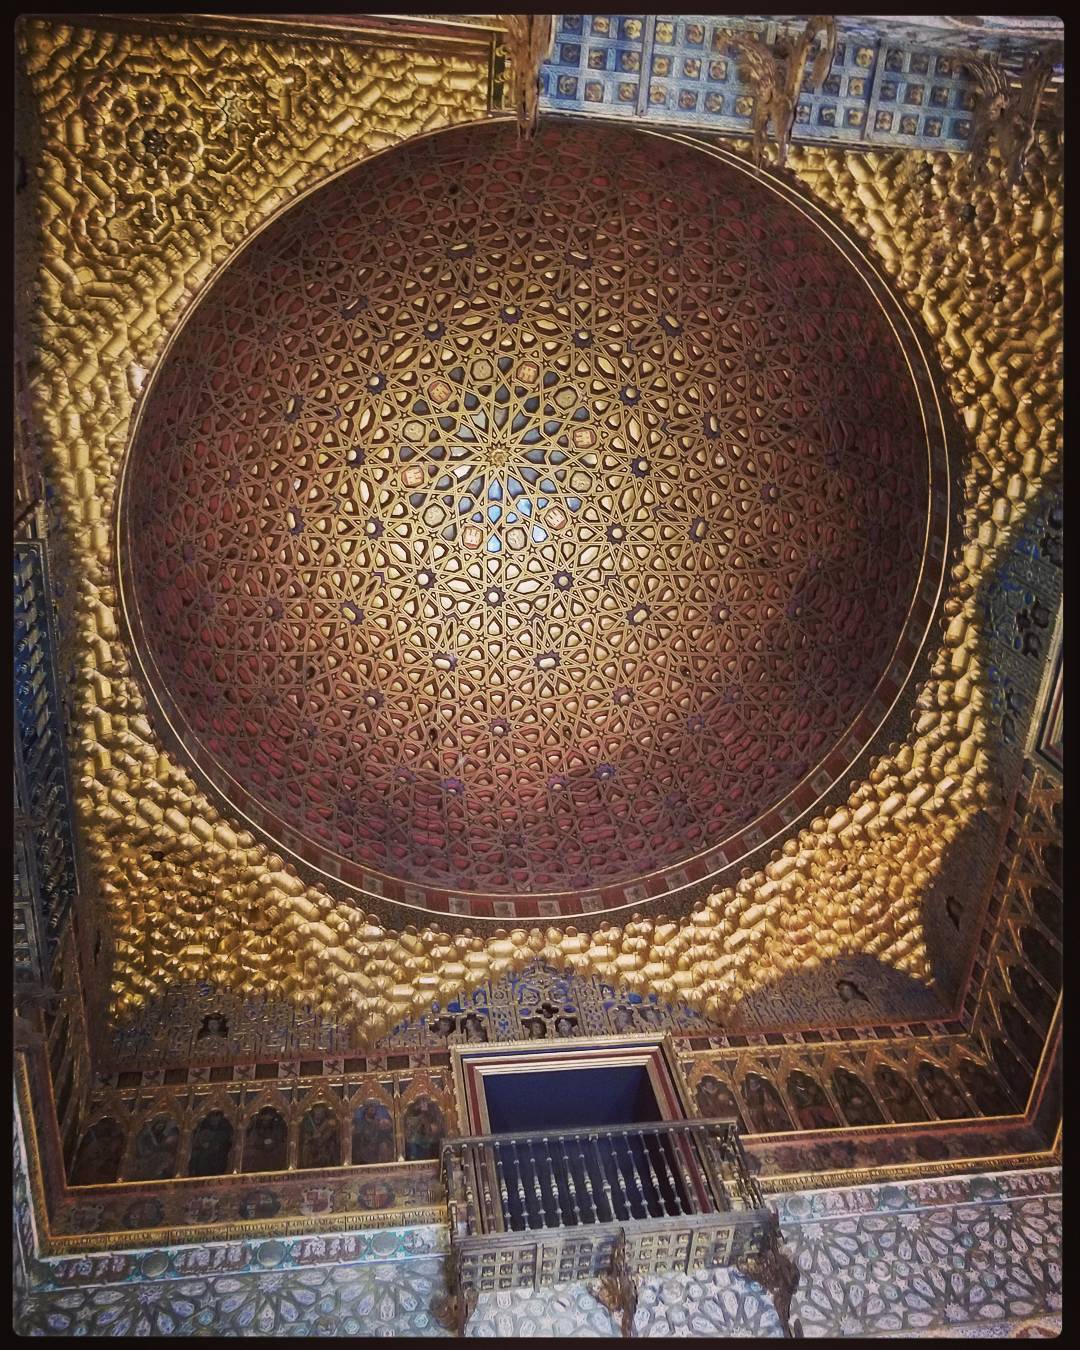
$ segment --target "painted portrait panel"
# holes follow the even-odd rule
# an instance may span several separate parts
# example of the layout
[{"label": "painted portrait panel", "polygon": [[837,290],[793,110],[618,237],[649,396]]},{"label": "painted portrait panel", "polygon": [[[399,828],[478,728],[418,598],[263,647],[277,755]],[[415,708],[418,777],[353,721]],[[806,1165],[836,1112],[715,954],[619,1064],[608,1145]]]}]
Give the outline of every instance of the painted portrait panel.
[{"label": "painted portrait panel", "polygon": [[176,1176],[180,1135],[179,1125],[169,1117],[162,1115],[152,1119],[141,1128],[136,1136],[128,1179],[138,1181],[163,1180]]},{"label": "painted portrait panel", "polygon": [[990,1045],[992,1057],[1009,1089],[1012,1093],[1018,1105],[1025,1106],[1029,1095],[1031,1084],[1031,1076],[1007,1044],[1004,1039],[995,1036]]},{"label": "painted portrait panel", "polygon": [[233,1126],[221,1110],[211,1110],[198,1124],[193,1134],[188,1171],[190,1176],[208,1176],[221,1175],[227,1172],[233,1140]]},{"label": "painted portrait panel", "polygon": [[271,1107],[263,1107],[251,1118],[246,1130],[241,1171],[246,1172],[261,1172],[282,1170],[287,1166],[288,1150],[288,1134],[286,1121],[278,1111]]},{"label": "painted portrait panel", "polygon": [[210,1013],[205,1016],[196,1035],[197,1042],[208,1039],[214,1040],[226,1039],[228,1035],[228,1023],[226,1018],[218,1013]]},{"label": "painted portrait panel", "polygon": [[818,1129],[837,1128],[841,1123],[820,1084],[809,1075],[800,1071],[793,1071],[787,1079],[787,1094],[796,1115],[797,1122],[802,1129]]},{"label": "painted portrait panel", "polygon": [[746,1127],[731,1088],[719,1078],[711,1075],[705,1075],[699,1081],[696,1087],[696,1099],[700,1115],[707,1119],[736,1118],[741,1133],[746,1133]]},{"label": "painted portrait panel", "polygon": [[375,1100],[365,1102],[354,1111],[352,1126],[352,1163],[361,1165],[392,1162],[396,1154],[393,1119],[390,1111],[384,1103]]},{"label": "painted portrait panel", "polygon": [[417,1097],[406,1109],[404,1116],[405,1160],[437,1159],[445,1132],[445,1119],[439,1106],[429,1097]]},{"label": "painted portrait panel", "polygon": [[958,1066],[958,1075],[965,1088],[977,1103],[981,1111],[990,1116],[1015,1114],[1017,1110],[1005,1088],[987,1068],[968,1058],[962,1058]]},{"label": "painted portrait panel", "polygon": [[928,1061],[923,1061],[919,1066],[917,1073],[918,1087],[942,1120],[970,1117],[973,1111],[947,1075],[939,1066]]},{"label": "painted portrait panel", "polygon": [[910,1123],[927,1119],[928,1113],[908,1079],[901,1073],[887,1065],[878,1065],[874,1073],[874,1079],[880,1096],[892,1120],[898,1123]]},{"label": "painted portrait panel", "polygon": [[856,1075],[845,1069],[839,1067],[832,1075],[833,1089],[838,1103],[848,1124],[859,1126],[882,1124],[883,1118],[880,1109],[867,1088]]},{"label": "painted portrait panel", "polygon": [[108,1116],[90,1127],[83,1136],[75,1159],[71,1185],[100,1185],[113,1183],[117,1180],[125,1139],[124,1133],[120,1126]]},{"label": "painted portrait panel", "polygon": [[792,1123],[775,1087],[758,1073],[750,1072],[745,1075],[742,1084],[742,1095],[752,1119],[754,1133],[765,1133],[792,1130]]},{"label": "painted portrait panel", "polygon": [[323,1168],[339,1166],[341,1161],[341,1141],[338,1120],[330,1107],[323,1103],[317,1103],[305,1115],[301,1124],[298,1155],[298,1166],[302,1168]]}]

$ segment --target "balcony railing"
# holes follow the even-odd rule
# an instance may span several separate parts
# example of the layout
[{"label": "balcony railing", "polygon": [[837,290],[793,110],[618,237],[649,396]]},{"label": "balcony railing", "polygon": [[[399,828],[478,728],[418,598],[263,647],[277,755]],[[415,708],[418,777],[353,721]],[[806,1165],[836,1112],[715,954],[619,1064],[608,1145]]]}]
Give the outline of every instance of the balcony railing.
[{"label": "balcony railing", "polygon": [[735,1122],[721,1119],[474,1136],[445,1141],[442,1160],[450,1211],[452,1256],[462,1330],[480,1292],[598,1278],[597,1297],[622,1315],[624,1334],[631,1334],[636,1277],[731,1265],[772,1290],[784,1329],[797,1275],[780,1250],[777,1222],[750,1173]]},{"label": "balcony railing", "polygon": [[635,1125],[631,1127],[555,1130],[526,1135],[514,1133],[467,1137],[450,1141],[443,1150],[453,1229],[468,1234],[511,1232],[659,1218],[750,1211],[765,1208],[762,1196],[747,1168],[735,1125],[728,1120]]}]

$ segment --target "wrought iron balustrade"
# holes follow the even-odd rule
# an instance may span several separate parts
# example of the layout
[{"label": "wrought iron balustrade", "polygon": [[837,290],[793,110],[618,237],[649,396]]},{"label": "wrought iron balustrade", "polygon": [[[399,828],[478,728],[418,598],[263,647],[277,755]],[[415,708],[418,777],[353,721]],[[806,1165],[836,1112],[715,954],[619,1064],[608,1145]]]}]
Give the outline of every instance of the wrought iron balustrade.
[{"label": "wrought iron balustrade", "polygon": [[442,1161],[450,1212],[452,1266],[462,1332],[480,1292],[597,1278],[597,1298],[622,1316],[624,1335],[631,1334],[637,1277],[731,1265],[772,1291],[784,1330],[798,1273],[780,1250],[778,1224],[751,1175],[734,1120],[716,1119],[469,1136],[444,1142]]}]

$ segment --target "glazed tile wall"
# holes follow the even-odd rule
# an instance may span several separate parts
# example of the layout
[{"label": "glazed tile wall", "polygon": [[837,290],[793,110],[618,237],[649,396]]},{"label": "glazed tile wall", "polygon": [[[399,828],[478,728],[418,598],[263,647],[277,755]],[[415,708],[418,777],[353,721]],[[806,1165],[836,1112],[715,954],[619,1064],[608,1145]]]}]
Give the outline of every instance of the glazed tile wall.
[{"label": "glazed tile wall", "polygon": [[[786,1244],[802,1275],[793,1310],[808,1335],[1002,1335],[1035,1318],[1053,1327],[1061,1310],[1060,1170],[1044,1170],[792,1194],[776,1198]],[[16,1329],[22,1335],[447,1335],[451,1321],[445,1281],[446,1229],[432,1227],[317,1238],[286,1238],[42,1260],[35,1255],[23,1163],[17,1146],[14,1220],[17,1261],[25,1266],[26,1295],[17,1290]],[[725,1271],[704,1277],[643,1281],[635,1326],[637,1336],[780,1335],[775,1313],[757,1286]],[[468,1328],[472,1336],[615,1336],[615,1326],[585,1287],[571,1284],[539,1296],[528,1293],[484,1295]]]}]

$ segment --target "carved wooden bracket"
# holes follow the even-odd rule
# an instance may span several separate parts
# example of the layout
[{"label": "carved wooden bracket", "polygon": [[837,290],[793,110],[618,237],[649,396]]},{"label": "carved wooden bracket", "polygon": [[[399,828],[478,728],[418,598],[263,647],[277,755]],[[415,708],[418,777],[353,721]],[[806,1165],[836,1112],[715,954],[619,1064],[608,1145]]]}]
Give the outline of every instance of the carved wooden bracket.
[{"label": "carved wooden bracket", "polygon": [[1012,185],[1018,182],[1035,137],[1035,126],[1042,95],[1053,74],[1053,60],[1047,53],[1037,57],[1026,66],[1017,89],[1012,87],[1007,73],[997,61],[986,60],[967,53],[953,52],[949,58],[969,72],[980,88],[974,112],[974,125],[971,144],[972,165],[976,176],[985,176],[988,167],[991,142],[996,145],[1003,164],[1006,181]]},{"label": "carved wooden bracket", "polygon": [[620,1319],[620,1333],[625,1339],[633,1336],[633,1323],[638,1301],[637,1285],[627,1260],[625,1230],[620,1229],[613,1246],[610,1270],[594,1283],[592,1291],[597,1299],[612,1315]]},{"label": "carved wooden bracket", "polygon": [[800,1278],[798,1269],[790,1258],[783,1251],[780,1244],[779,1222],[774,1213],[767,1244],[763,1251],[751,1253],[734,1262],[734,1269],[741,1275],[756,1282],[771,1294],[785,1338],[799,1338],[803,1335],[801,1323],[796,1319],[793,1327],[790,1320],[791,1302]]},{"label": "carved wooden bracket", "polygon": [[511,72],[511,97],[517,117],[520,139],[528,140],[535,130],[538,114],[540,69],[544,61],[551,53],[555,30],[555,15],[512,14],[500,16],[506,28],[505,44],[510,58]]},{"label": "carved wooden bracket", "polygon": [[816,38],[823,39],[814,61],[810,78],[812,87],[817,90],[829,73],[838,39],[835,21],[831,16],[812,16],[792,49],[785,37],[780,37],[771,49],[760,40],[737,34],[729,35],[729,45],[738,52],[748,81],[755,89],[753,116],[753,155],[756,166],[761,167],[768,123],[771,119],[777,147],[777,164],[782,167],[785,161],[807,58]]}]

